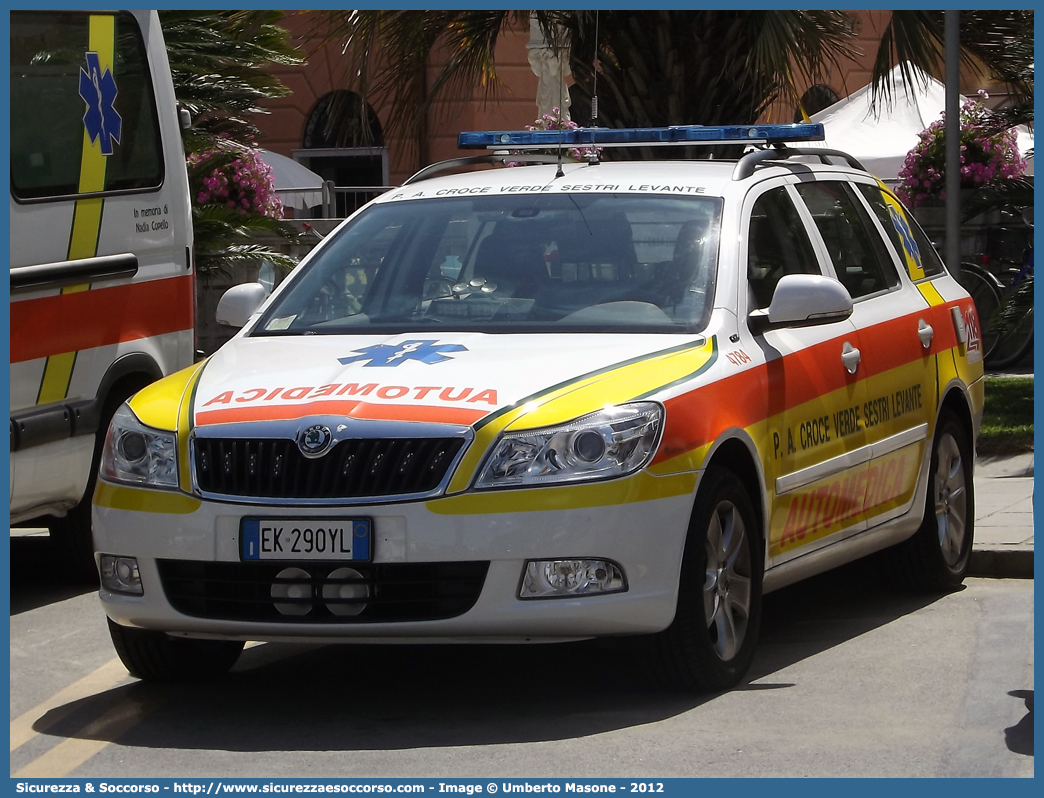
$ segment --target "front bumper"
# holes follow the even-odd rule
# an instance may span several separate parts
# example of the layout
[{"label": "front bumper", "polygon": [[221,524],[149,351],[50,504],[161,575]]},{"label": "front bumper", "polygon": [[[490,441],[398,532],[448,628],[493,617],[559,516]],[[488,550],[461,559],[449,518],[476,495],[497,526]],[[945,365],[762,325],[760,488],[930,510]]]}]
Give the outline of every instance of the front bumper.
[{"label": "front bumper", "polygon": [[[695,473],[661,478],[642,473],[599,485],[507,491],[396,504],[355,505],[342,508],[263,506],[202,501],[160,492],[102,485],[94,503],[95,547],[100,553],[136,557],[145,595],[130,596],[101,589],[104,610],[115,623],[177,634],[245,640],[464,642],[560,640],[656,632],[670,624],[676,607],[679,572],[696,480]],[[375,570],[399,578],[418,569],[443,574],[442,580],[456,580],[453,563],[470,567],[468,579],[489,563],[476,588],[473,605],[456,615],[425,620],[375,620],[371,612],[349,618],[273,616],[250,621],[220,608],[199,612],[200,605],[168,598],[172,569],[190,580],[193,572],[212,574],[211,578],[256,579],[255,593],[265,602],[265,575],[273,572],[271,563],[240,563],[240,522],[243,517],[328,517],[339,515],[373,519],[372,564],[357,567],[368,575]],[[620,593],[534,600],[518,599],[522,572],[530,559],[600,558],[613,561],[623,569],[628,589]],[[336,565],[293,562],[279,564],[302,568],[320,578]]]}]

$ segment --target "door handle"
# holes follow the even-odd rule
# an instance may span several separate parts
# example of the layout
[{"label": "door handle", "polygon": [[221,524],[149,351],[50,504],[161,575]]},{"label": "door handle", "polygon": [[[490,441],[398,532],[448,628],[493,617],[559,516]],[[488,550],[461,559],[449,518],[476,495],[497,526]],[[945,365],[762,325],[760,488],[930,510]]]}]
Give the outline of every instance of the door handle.
[{"label": "door handle", "polygon": [[850,343],[846,341],[843,346],[841,358],[845,367],[849,374],[855,374],[861,359],[861,354],[859,350],[853,347]]},{"label": "door handle", "polygon": [[924,319],[918,319],[918,334],[923,348],[926,349],[930,348],[934,335],[934,330],[932,326],[927,323]]}]

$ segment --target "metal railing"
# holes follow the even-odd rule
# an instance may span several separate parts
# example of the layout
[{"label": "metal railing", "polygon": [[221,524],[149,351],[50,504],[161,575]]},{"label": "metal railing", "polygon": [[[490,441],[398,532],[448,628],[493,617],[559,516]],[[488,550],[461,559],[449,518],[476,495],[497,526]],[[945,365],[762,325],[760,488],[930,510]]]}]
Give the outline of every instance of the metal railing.
[{"label": "metal railing", "polygon": [[311,209],[320,208],[320,218],[344,218],[378,195],[397,188],[397,186],[336,186],[333,181],[326,180],[319,189],[313,187],[301,188],[275,189],[280,194],[305,195],[305,201]]}]

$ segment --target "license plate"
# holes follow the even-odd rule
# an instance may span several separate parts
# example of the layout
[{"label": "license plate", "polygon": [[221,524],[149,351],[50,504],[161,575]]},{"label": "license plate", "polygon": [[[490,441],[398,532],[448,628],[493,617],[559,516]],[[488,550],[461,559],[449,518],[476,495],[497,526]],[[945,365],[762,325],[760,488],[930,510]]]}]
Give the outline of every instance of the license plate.
[{"label": "license plate", "polygon": [[263,519],[243,519],[241,525],[241,556],[243,560],[279,560],[366,561],[370,560],[371,519],[355,519],[293,518]]}]

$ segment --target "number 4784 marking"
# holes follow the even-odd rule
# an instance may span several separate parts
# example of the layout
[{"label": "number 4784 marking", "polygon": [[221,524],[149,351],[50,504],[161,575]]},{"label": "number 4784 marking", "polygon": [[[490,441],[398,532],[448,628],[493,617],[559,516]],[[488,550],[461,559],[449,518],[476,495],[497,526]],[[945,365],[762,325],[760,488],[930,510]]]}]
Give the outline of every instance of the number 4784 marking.
[{"label": "number 4784 marking", "polygon": [[726,353],[726,357],[733,365],[742,365],[750,362],[751,358],[742,350],[736,350]]}]

